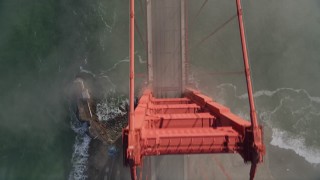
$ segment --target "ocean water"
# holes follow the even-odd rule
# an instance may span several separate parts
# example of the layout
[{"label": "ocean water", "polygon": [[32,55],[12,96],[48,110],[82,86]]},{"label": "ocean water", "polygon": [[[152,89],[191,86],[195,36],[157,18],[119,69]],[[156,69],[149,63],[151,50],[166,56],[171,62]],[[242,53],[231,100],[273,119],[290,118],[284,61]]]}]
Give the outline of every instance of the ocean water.
[{"label": "ocean water", "polygon": [[[320,105],[319,97],[312,97],[306,90],[300,89],[284,88],[280,88],[273,91],[266,90],[256,91],[254,95],[258,108],[259,106],[258,114],[260,121],[265,127],[271,129],[271,138],[270,145],[272,145],[280,148],[294,151],[298,155],[304,158],[304,160],[314,165],[319,168],[320,161],[319,157],[320,153],[319,142],[320,131],[314,127],[319,123],[318,120],[320,113],[319,109]],[[221,84],[218,88],[221,90],[220,95],[220,99],[225,99],[225,92],[229,91],[233,92],[234,105],[230,105],[235,109],[235,113],[247,119],[250,117],[247,107],[243,108],[235,108],[244,102],[240,102],[249,100],[247,94],[237,95],[237,88],[231,84]]]},{"label": "ocean water", "polygon": [[[128,2],[115,0],[94,0],[90,1],[80,0],[0,0],[0,7],[0,138],[0,179],[86,179],[86,171],[90,138],[85,134],[86,124],[79,123],[70,109],[70,85],[78,72],[83,72],[92,75],[102,87],[100,97],[104,98],[110,90],[126,94],[128,89]],[[271,0],[269,1],[244,1],[245,21],[257,109],[260,123],[265,126],[265,142],[267,146],[266,163],[274,179],[320,179],[320,172],[320,91],[320,12],[320,3],[316,0],[301,1]],[[219,102],[228,106],[237,114],[248,119],[248,106],[243,75],[218,75],[219,72],[237,72],[243,69],[237,22],[234,20],[197,48],[196,43],[235,14],[234,2],[226,1],[210,0],[197,17],[194,17],[202,2],[194,0],[189,0],[189,9],[190,78],[199,88]],[[143,42],[138,34],[136,34],[137,48],[135,53],[137,61],[136,73],[146,73],[146,59]],[[138,0],[136,6],[139,29],[144,39],[145,32],[143,14]],[[100,116],[105,113],[102,102]],[[137,78],[138,84],[143,82],[144,78]]]}]

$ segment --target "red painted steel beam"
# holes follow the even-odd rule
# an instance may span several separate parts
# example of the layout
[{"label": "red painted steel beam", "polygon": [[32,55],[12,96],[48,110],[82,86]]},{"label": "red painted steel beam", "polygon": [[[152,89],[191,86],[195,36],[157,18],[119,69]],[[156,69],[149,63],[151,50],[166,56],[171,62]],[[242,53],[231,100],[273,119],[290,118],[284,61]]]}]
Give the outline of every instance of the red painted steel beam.
[{"label": "red painted steel beam", "polygon": [[187,98],[171,98],[161,99],[155,98],[151,100],[153,102],[151,103],[158,104],[181,104],[179,103],[184,104],[189,104],[190,102],[191,101]]},{"label": "red painted steel beam", "polygon": [[[230,109],[214,101],[209,97],[202,94],[198,91],[187,88],[182,98],[172,98],[160,99],[154,98],[150,89],[146,89],[139,101],[138,105],[135,110],[135,121],[133,129],[134,133],[130,133],[128,128],[124,129],[123,134],[123,139],[124,149],[128,149],[124,153],[125,164],[130,165],[131,170],[141,165],[144,156],[157,155],[182,154],[220,153],[238,153],[247,161],[252,161],[251,176],[252,179],[257,165],[253,159],[254,155],[260,153],[250,145],[253,143],[251,123],[230,112]],[[132,174],[133,180],[136,174]]]},{"label": "red painted steel beam", "polygon": [[209,97],[202,94],[198,91],[191,89],[186,89],[185,93],[185,97],[189,98],[190,100],[191,101],[199,105],[202,109],[207,111],[214,115],[218,120],[219,118],[219,125],[222,126],[230,126],[234,128],[236,130],[243,136],[245,136],[246,131],[250,126],[251,128],[251,123],[234,114],[230,112],[230,109],[216,102],[215,102]]},{"label": "red painted steel beam", "polygon": [[245,70],[246,80],[247,87],[249,100],[250,108],[251,125],[253,140],[253,148],[254,148],[256,152],[252,152],[252,156],[251,163],[252,163],[250,173],[250,179],[254,178],[257,166],[257,162],[258,163],[263,161],[263,156],[265,153],[265,148],[262,139],[262,132],[260,127],[259,129],[258,122],[255,107],[252,84],[251,80],[250,71],[249,59],[248,56],[246,39],[245,34],[245,30],[243,20],[243,11],[241,5],[241,0],[236,0],[237,10],[237,11],[240,33],[242,48],[243,58]]},{"label": "red painted steel beam", "polygon": [[130,83],[129,96],[129,133],[127,145],[127,149],[124,149],[124,151],[127,151],[128,156],[131,160],[130,165],[131,163],[130,168],[131,176],[132,180],[136,180],[137,179],[136,170],[136,166],[134,163],[137,152],[136,151],[136,142],[137,144],[135,137],[135,123],[134,118],[135,120],[134,107],[134,56],[135,45],[134,47],[135,40],[134,38],[135,18],[135,14],[134,5],[135,1],[134,0],[130,0],[130,29],[130,43],[129,47],[130,65],[130,80],[129,85]]},{"label": "red painted steel beam", "polygon": [[129,96],[130,100],[129,104],[130,106],[129,113],[130,111],[129,125],[129,129],[130,131],[134,130],[131,128],[134,127],[134,52],[135,48],[134,43],[134,26],[135,22],[134,13],[134,0],[130,0],[130,45],[129,49],[130,61],[130,92]]},{"label": "red painted steel beam", "polygon": [[154,105],[150,104],[149,108],[149,112],[153,114],[161,113],[162,115],[163,113],[170,114],[187,113],[195,113],[200,110],[200,106],[199,106],[195,104],[170,104]]},{"label": "red painted steel beam", "polygon": [[[253,91],[250,73],[250,68],[246,42],[245,31],[243,21],[243,13],[241,5],[241,0],[236,0],[237,4],[237,8],[239,25],[240,33],[242,48],[243,58],[245,70],[246,80],[247,87],[249,100],[250,108],[250,112],[252,127],[254,129],[258,127],[258,125],[255,107],[254,99],[253,95]],[[259,139],[259,136],[255,138]]]},{"label": "red painted steel beam", "polygon": [[237,145],[240,141],[239,134],[231,128],[219,128],[215,129],[211,128],[184,128],[180,129],[167,128],[163,129],[150,129],[141,131],[141,156],[162,155],[187,154],[212,153],[233,153],[237,152],[241,147]]},{"label": "red painted steel beam", "polygon": [[244,25],[243,20],[243,13],[241,5],[241,0],[236,0],[237,4],[237,10],[239,26],[241,39],[243,57],[245,70],[246,80],[248,93],[250,108],[250,114],[252,127],[254,138],[254,144],[259,150],[263,150],[260,148],[263,148],[262,142],[261,131],[260,133],[258,129],[259,129],[257,117],[255,107],[254,99],[253,95],[253,91],[250,73],[250,68],[248,55],[247,48]]},{"label": "red painted steel beam", "polygon": [[174,129],[181,128],[192,128],[207,127],[205,128],[213,127],[216,118],[209,113],[194,113],[196,114],[190,113],[186,113],[182,114],[158,114],[146,117],[146,123],[148,124],[148,128],[176,128]]}]

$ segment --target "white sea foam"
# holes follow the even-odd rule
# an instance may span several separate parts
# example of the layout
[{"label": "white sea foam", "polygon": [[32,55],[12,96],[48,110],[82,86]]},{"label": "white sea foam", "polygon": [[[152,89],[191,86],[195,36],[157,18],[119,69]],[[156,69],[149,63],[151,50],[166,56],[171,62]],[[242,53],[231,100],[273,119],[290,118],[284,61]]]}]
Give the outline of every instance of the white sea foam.
[{"label": "white sea foam", "polygon": [[89,144],[91,140],[91,139],[86,133],[86,132],[88,128],[86,123],[83,123],[77,120],[74,115],[74,117],[71,121],[71,127],[73,131],[77,134],[75,140],[75,142],[73,148],[73,152],[71,161],[72,163],[72,169],[69,175],[69,180],[84,180],[88,178],[87,173],[87,166],[89,154],[88,152],[89,148]]},{"label": "white sea foam", "polygon": [[301,156],[307,161],[312,164],[320,164],[320,150],[314,147],[310,147],[306,146],[304,137],[296,136],[285,131],[276,128],[272,128],[272,138],[271,145],[272,145],[285,149],[292,150],[297,154]]},{"label": "white sea foam", "polygon": [[[99,75],[104,75],[110,72],[115,70],[119,65],[125,63],[129,63],[130,61],[129,56],[128,56],[123,59],[119,60],[113,64],[113,66],[106,70],[101,71]],[[146,62],[146,60],[143,60],[141,55],[138,55],[140,54],[136,51],[133,53],[138,56],[138,62],[141,64],[145,64]]]},{"label": "white sea foam", "polygon": [[88,178],[87,173],[87,163],[89,155],[88,153],[89,145],[91,138],[87,135],[83,135],[85,136],[77,136],[75,142],[74,147],[74,151],[72,157],[72,166],[73,168],[69,176],[69,180],[84,180]]},{"label": "white sea foam", "polygon": [[[316,103],[320,103],[320,97],[311,96],[308,92],[307,90],[303,89],[285,88],[278,88],[272,91],[270,90],[263,90],[255,91],[253,95],[254,95],[255,98],[257,98],[261,96],[266,96],[271,97],[276,94],[280,92],[286,91],[298,93],[304,93],[311,101]],[[234,89],[236,95],[237,91],[237,87],[234,85],[230,83],[225,83],[217,86],[217,88],[219,88],[230,87]],[[235,96],[239,98],[240,99],[244,99],[248,98],[248,94],[247,93],[243,93],[245,94],[237,95]]]},{"label": "white sea foam", "polygon": [[[319,146],[315,145],[311,146],[306,145],[305,135],[310,133],[317,134],[318,129],[312,125],[317,120],[320,115],[320,110],[317,108],[320,104],[320,97],[316,97],[312,96],[304,89],[283,88],[279,88],[273,91],[267,90],[261,90],[254,93],[257,103],[260,97],[269,98],[276,96],[278,101],[276,104],[261,104],[257,109],[259,113],[259,119],[263,121],[265,125],[269,126],[272,130],[272,136],[271,145],[285,149],[292,150],[298,155],[302,157],[311,164],[320,164],[320,151]],[[247,94],[238,95],[236,86],[232,84],[222,84],[217,87],[223,92],[228,88],[233,90],[232,92],[235,98],[241,101],[248,98]],[[289,129],[299,133],[296,134],[290,133],[282,128],[284,120]],[[242,113],[243,109],[240,109],[240,113],[237,113],[243,117],[245,117],[250,112]],[[228,95],[221,93],[222,97],[217,97],[223,100]],[[282,118],[284,114],[288,114],[288,120]],[[278,122],[282,120],[282,124]]]},{"label": "white sea foam", "polygon": [[128,99],[122,100],[114,98],[110,98],[112,99],[106,99],[106,100],[102,102],[97,104],[97,115],[99,120],[102,121],[106,121],[110,119],[113,119],[118,116],[122,116],[126,114],[126,111],[124,111],[126,108],[126,104],[128,104]]},{"label": "white sea foam", "polygon": [[118,65],[122,63],[129,63],[129,57],[124,58],[126,59],[120,60],[117,62],[110,68],[105,71],[104,72],[104,73],[109,72],[117,68]]},{"label": "white sea foam", "polygon": [[89,74],[93,76],[93,77],[97,76],[92,72],[90,71],[85,69],[81,66],[78,68],[80,68],[80,72]]},{"label": "white sea foam", "polygon": [[[254,93],[254,97],[259,98],[257,97],[264,96],[272,97],[273,95],[282,91],[286,91],[298,93],[304,93],[311,101],[316,103],[320,103],[320,97],[316,97],[312,96],[304,89],[300,89],[286,88],[279,88],[273,91],[265,90],[261,90]],[[240,95],[239,98],[248,98],[248,95],[246,94],[242,94],[244,95]]]}]

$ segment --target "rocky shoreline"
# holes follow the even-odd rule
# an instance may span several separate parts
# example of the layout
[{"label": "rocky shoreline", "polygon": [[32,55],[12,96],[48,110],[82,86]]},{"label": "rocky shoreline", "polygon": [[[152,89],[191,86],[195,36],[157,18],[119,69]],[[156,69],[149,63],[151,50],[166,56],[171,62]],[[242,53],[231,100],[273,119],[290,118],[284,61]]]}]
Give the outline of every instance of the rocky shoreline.
[{"label": "rocky shoreline", "polygon": [[92,139],[89,145],[89,154],[87,170],[88,179],[92,180],[111,179],[123,179],[125,175],[127,180],[128,170],[123,171],[124,167],[122,167],[122,129],[127,126],[127,107],[120,109],[124,113],[113,114],[111,119],[104,120],[100,120],[97,114],[97,106],[98,100],[95,100],[92,95],[94,92],[90,91],[89,85],[85,81],[84,79],[78,77],[74,82],[75,92],[76,113],[80,122],[88,122],[88,134]]}]

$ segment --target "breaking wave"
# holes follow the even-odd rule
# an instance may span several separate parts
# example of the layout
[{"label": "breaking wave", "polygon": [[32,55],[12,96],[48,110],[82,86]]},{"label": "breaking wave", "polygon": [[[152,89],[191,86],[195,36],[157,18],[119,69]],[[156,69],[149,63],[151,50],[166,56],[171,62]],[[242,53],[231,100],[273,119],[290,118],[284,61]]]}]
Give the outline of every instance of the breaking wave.
[{"label": "breaking wave", "polygon": [[73,148],[73,152],[71,161],[72,165],[72,169],[69,175],[69,180],[84,180],[88,178],[87,172],[87,168],[89,153],[89,146],[91,139],[86,133],[88,129],[88,124],[86,123],[80,122],[76,117],[74,113],[73,112],[73,117],[71,121],[71,127],[72,129],[76,134],[75,142]]},{"label": "breaking wave", "polygon": [[319,164],[320,162],[320,150],[313,147],[307,147],[305,143],[305,138],[298,136],[293,135],[285,131],[276,128],[272,128],[272,140],[270,143],[271,145],[279,147],[285,149],[292,150],[297,154],[303,157],[310,163],[315,164]]},{"label": "breaking wave", "polygon": [[114,97],[112,98],[106,99],[102,102],[99,102],[96,107],[97,107],[97,115],[99,120],[102,121],[106,121],[110,119],[113,119],[120,116],[124,116],[126,113],[125,108],[126,110],[126,105],[128,104],[128,100],[126,99],[122,99],[118,97]]},{"label": "breaking wave", "polygon": [[[302,157],[311,164],[320,164],[320,138],[320,130],[316,127],[319,127],[320,109],[320,97],[311,96],[305,89],[279,88],[273,91],[265,90],[256,91],[254,95],[258,111],[259,119],[262,123],[272,129],[271,141],[270,144],[284,149],[293,150],[298,155]],[[218,92],[219,101],[234,109],[235,113],[247,119],[249,116],[249,107],[242,104],[248,104],[248,97],[247,93],[238,95],[236,86],[232,84],[222,84],[218,86],[219,91]],[[234,101],[231,101],[231,97]]]}]

